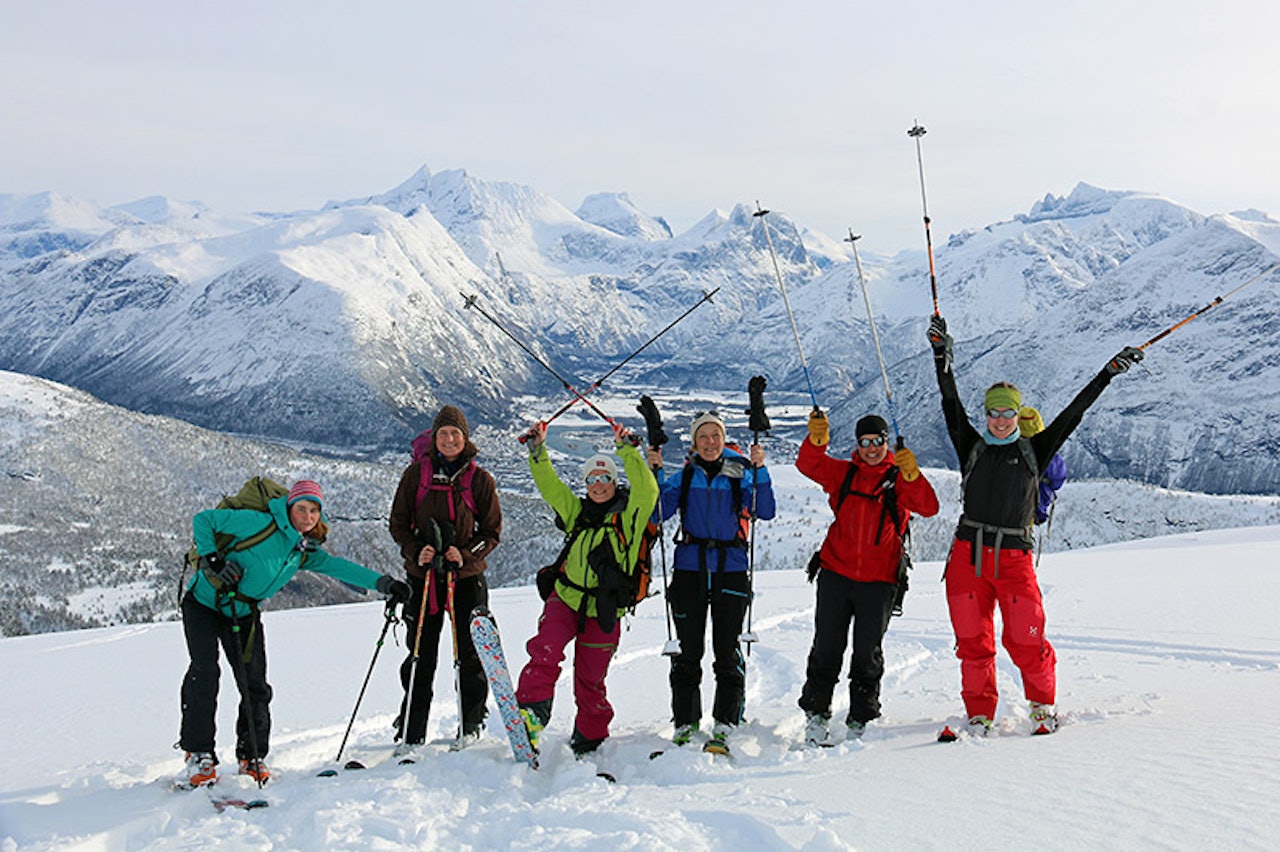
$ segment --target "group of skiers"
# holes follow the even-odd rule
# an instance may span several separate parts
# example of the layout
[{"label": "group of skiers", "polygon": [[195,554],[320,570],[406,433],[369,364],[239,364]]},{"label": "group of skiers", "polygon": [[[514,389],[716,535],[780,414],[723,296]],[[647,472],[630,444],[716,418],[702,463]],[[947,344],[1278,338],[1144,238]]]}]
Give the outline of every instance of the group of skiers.
[{"label": "group of skiers", "polygon": [[[745,669],[740,643],[752,596],[749,548],[754,521],[774,518],[777,508],[763,448],[755,443],[744,453],[731,443],[722,416],[710,410],[695,415],[689,431],[690,449],[682,467],[666,472],[660,446],[642,455],[629,429],[612,422],[615,454],[587,458],[578,476],[583,495],[559,478],[547,454],[545,422],[526,435],[532,479],[565,533],[564,546],[539,584],[545,602],[515,690],[522,717],[535,750],[551,717],[554,692],[568,644],[573,641],[576,715],[569,745],[578,756],[593,751],[607,738],[613,714],[604,683],[618,644],[646,525],[680,517],[666,600],[677,636],[670,667],[672,742],[683,747],[700,738],[706,751],[728,754],[731,733],[744,719]],[[402,607],[411,640],[400,673],[405,693],[395,725],[399,752],[409,752],[424,743],[443,623],[487,604],[486,559],[501,540],[502,514],[494,477],[478,465],[466,417],[458,407],[446,404],[417,442],[391,504],[389,528],[403,558],[407,582],[327,554],[321,547],[327,533],[320,485],[304,479],[269,504],[268,512],[215,508],[194,515],[193,531],[200,564],[180,606],[191,663],[183,681],[180,749],[187,754],[182,783],[197,787],[217,780],[214,721],[218,683],[218,644],[232,660],[241,697],[235,750],[241,773],[266,781],[270,723],[264,635],[258,607],[303,567],[385,594]],[[1021,673],[1034,734],[1056,731],[1054,651],[1045,634],[1045,617],[1033,562],[1034,524],[1047,518],[1066,471],[1058,450],[1111,379],[1142,358],[1142,350],[1128,346],[1113,358],[1047,427],[1012,384],[997,382],[983,396],[984,426],[969,423],[952,373],[952,340],[941,316],[935,314],[928,329],[946,425],[962,471],[963,509],[946,564],[945,579],[969,733],[982,736],[992,728],[997,702],[993,612],[1001,608],[1004,646]],[[824,489],[834,516],[809,569],[816,586],[815,629],[798,706],[805,712],[805,742],[820,747],[840,740],[830,729],[833,697],[852,635],[845,738],[858,736],[880,714],[884,635],[905,584],[903,568],[909,519],[936,515],[939,501],[909,448],[891,445],[886,420],[871,413],[855,422],[856,446],[848,459],[828,455],[829,422],[815,404],[795,466]],[[489,685],[467,629],[454,624],[460,749],[482,736]],[[708,616],[715,678],[710,730],[704,733],[701,688]]]}]

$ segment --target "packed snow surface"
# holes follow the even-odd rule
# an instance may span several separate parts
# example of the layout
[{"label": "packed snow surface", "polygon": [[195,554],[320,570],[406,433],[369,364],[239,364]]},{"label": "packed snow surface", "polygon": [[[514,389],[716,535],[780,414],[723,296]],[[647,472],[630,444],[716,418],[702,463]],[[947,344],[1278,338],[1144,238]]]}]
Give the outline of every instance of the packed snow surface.
[{"label": "packed snow surface", "polygon": [[[799,748],[803,716],[796,706],[812,631],[813,590],[794,569],[758,574],[753,626],[759,638],[748,659],[747,723],[734,735],[732,760],[670,746],[665,617],[658,597],[643,604],[624,636],[608,680],[616,715],[610,739],[595,759],[575,763],[567,747],[573,704],[569,674],[562,677],[539,771],[514,764],[494,714],[484,740],[458,754],[433,745],[413,767],[387,762],[398,695],[395,667],[404,652],[404,633],[383,647],[343,758],[361,758],[371,769],[317,779],[333,762],[384,619],[377,603],[266,614],[275,726],[267,810],[216,812],[204,792],[173,792],[167,785],[181,762],[175,750],[179,685],[186,663],[180,624],[166,623],[0,640],[0,850],[232,848],[329,849],[979,849],[1050,848],[1273,849],[1280,834],[1280,769],[1273,737],[1280,694],[1279,526],[1187,534],[1043,556],[1040,574],[1058,666],[1061,731],[1050,737],[1031,737],[1017,672],[1000,651],[997,735],[945,745],[934,742],[940,727],[960,721],[959,675],[937,562],[918,564],[904,615],[893,621],[885,644],[884,715],[858,740],[817,751]],[[495,590],[491,601],[516,669],[541,607],[532,588]],[[445,637],[429,738],[451,737],[457,720]],[[220,756],[231,759],[234,697],[228,672],[220,708]],[[215,789],[252,798],[260,793],[246,780],[227,774]],[[841,688],[834,709],[838,721],[847,705]]]}]

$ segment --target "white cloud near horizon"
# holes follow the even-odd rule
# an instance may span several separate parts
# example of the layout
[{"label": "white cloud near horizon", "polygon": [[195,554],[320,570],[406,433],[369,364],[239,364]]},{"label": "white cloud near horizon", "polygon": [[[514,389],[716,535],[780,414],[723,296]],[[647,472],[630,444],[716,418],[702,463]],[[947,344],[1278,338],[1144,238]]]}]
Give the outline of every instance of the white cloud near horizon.
[{"label": "white cloud near horizon", "polygon": [[153,194],[200,200],[226,210],[288,210],[385,191],[425,164],[535,186],[573,209],[592,191],[627,191],[638,205],[682,231],[713,208],[756,199],[834,237],[855,226],[871,252],[923,247],[915,147],[904,132],[917,118],[929,128],[924,155],[935,237],[1021,213],[1045,193],[1066,194],[1080,180],[1106,188],[1154,191],[1208,214],[1255,206],[1280,218],[1280,62],[1271,40],[1280,23],[1280,7],[1265,2],[1016,4],[919,2],[881,9],[824,0],[787,7],[761,2],[425,2],[172,3],[137,0],[108,4],[53,0],[0,6],[0,192],[56,191],[114,204]]}]

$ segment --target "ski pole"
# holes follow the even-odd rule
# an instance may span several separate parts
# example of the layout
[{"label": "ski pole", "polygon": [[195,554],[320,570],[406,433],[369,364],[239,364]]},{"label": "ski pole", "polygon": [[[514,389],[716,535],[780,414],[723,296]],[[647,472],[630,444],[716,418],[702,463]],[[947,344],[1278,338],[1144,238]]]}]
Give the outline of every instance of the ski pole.
[{"label": "ski pole", "polygon": [[852,247],[859,280],[881,373],[887,402],[893,426],[896,447],[900,449],[904,446],[904,442],[899,431],[895,407],[885,362],[870,302],[864,275],[855,241],[861,239],[861,235],[855,235],[850,227],[849,234],[845,241],[850,242]]},{"label": "ski pole", "polygon": [[388,601],[385,612],[383,627],[379,635],[371,662],[359,692],[348,724],[335,759],[335,763],[340,762],[346,745],[375,666],[379,653],[383,646],[387,632],[391,625],[397,621],[394,601]]},{"label": "ski pole", "polygon": [[469,309],[473,308],[498,328],[501,332],[515,343],[538,364],[558,380],[567,391],[576,397],[575,402],[580,399],[594,412],[607,422],[613,425],[613,420],[573,387],[573,385],[523,342],[513,334],[497,319],[477,304],[478,295],[467,296],[464,292],[464,308]]},{"label": "ski pole", "polygon": [[[739,640],[747,645],[747,655],[750,656],[752,644],[758,640],[752,626],[754,595],[754,551],[757,516],[757,481],[758,469],[753,466],[752,497],[749,538],[749,549],[747,630],[739,636]],[[767,380],[762,376],[755,376],[749,382],[748,388],[750,405],[747,411],[749,418],[749,426],[753,435],[753,445],[758,444],[760,433],[764,432],[767,436],[771,425],[764,406],[763,393],[767,386]]]},{"label": "ski pole", "polygon": [[460,749],[464,742],[465,728],[464,710],[461,689],[460,662],[458,636],[458,629],[456,621],[455,596],[456,570],[462,566],[446,565],[447,579],[447,586],[446,605],[451,625],[455,694],[457,698],[458,712],[458,730],[457,744]]},{"label": "ski pole", "polygon": [[244,649],[241,634],[240,620],[235,608],[235,591],[228,594],[219,591],[218,597],[230,600],[228,609],[232,619],[232,632],[236,652],[235,667],[242,698],[241,709],[252,753],[251,757],[255,780],[259,789],[265,785],[260,773],[261,759],[256,727],[256,719],[246,663],[244,659]]},{"label": "ski pole", "polygon": [[[440,556],[438,546],[436,554],[425,570],[410,664],[409,678],[406,688],[406,696],[401,721],[400,739],[403,744],[408,745],[407,730],[414,697],[414,689],[420,654],[421,637],[426,613],[426,606],[431,584],[433,581],[432,572]],[[428,519],[434,533],[434,540],[437,545],[442,545],[442,537],[438,526],[434,519]]]},{"label": "ski pole", "polygon": [[1177,330],[1245,288],[1250,286],[1280,268],[1279,262],[1225,294],[1218,296],[1211,302],[1182,320],[1158,334],[1137,348],[1143,350]]},{"label": "ski pole", "polygon": [[[713,297],[721,288],[717,287],[709,292],[704,290],[701,298],[697,302],[622,361],[611,369],[573,399],[565,404],[548,418],[542,422],[548,424],[552,422],[567,411],[580,400],[586,401],[586,394],[590,394],[597,389],[611,376],[655,342],[677,324],[705,302],[711,302]],[[613,426],[613,421],[606,417],[608,423]]]},{"label": "ski pole", "polygon": [[[679,641],[674,639],[668,579],[666,567],[665,536],[660,495],[656,512],[658,520],[659,543],[667,633],[668,637],[662,652],[663,656],[677,656],[682,652]],[[653,450],[659,450],[669,440],[664,431],[660,413],[651,397],[642,394],[640,404],[636,407],[646,422],[649,447]],[[656,478],[661,472],[661,465],[654,465],[653,470]]]},{"label": "ski pole", "polygon": [[777,280],[781,291],[800,359],[804,376],[810,393],[814,409],[818,410],[818,405],[801,342],[793,312],[790,305],[788,295],[780,269],[767,222],[764,217],[771,211],[762,208],[757,199],[757,209],[752,215],[761,219]]},{"label": "ski pole", "polygon": [[920,140],[927,132],[925,128],[916,121],[911,129],[907,130],[907,135],[915,139],[922,199],[923,215],[930,274],[930,279],[934,316],[940,316],[936,276],[931,234],[931,221],[928,211],[925,187],[925,179]]}]

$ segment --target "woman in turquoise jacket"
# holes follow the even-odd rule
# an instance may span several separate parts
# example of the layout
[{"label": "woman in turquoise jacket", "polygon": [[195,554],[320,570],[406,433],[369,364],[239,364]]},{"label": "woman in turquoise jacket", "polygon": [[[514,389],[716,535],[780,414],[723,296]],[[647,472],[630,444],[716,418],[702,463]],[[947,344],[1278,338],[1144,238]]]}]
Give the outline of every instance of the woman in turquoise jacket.
[{"label": "woman in turquoise jacket", "polygon": [[301,569],[325,574],[350,584],[388,594],[397,603],[407,600],[411,591],[406,583],[321,550],[328,528],[322,516],[322,492],[317,482],[302,479],[285,495],[268,501],[268,512],[240,509],[211,509],[194,515],[192,527],[200,564],[180,604],[190,663],[181,687],[182,716],[179,746],[187,753],[183,784],[194,787],[216,782],[215,719],[220,673],[218,650],[220,644],[231,663],[241,698],[236,728],[239,771],[262,783],[270,776],[263,759],[269,751],[271,688],[266,679],[265,639],[258,606],[281,589]]}]

